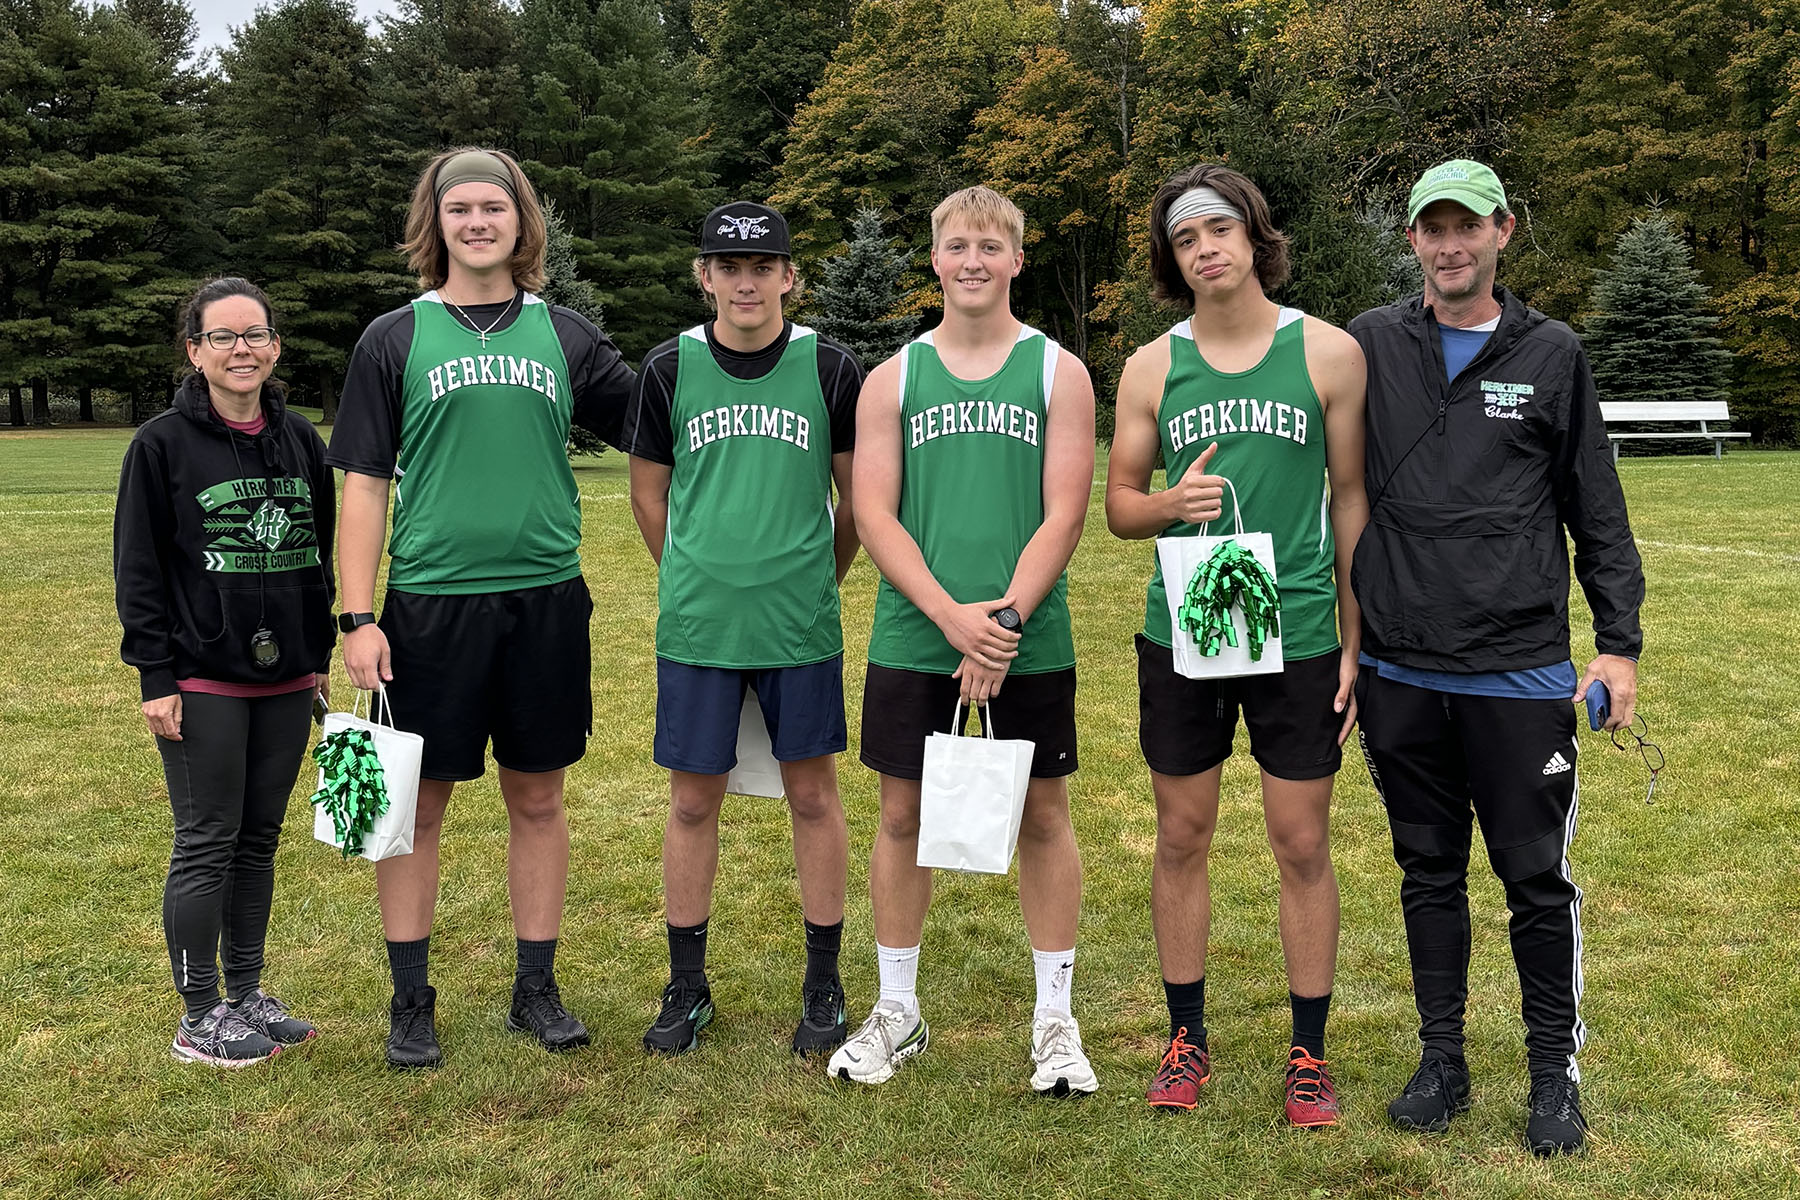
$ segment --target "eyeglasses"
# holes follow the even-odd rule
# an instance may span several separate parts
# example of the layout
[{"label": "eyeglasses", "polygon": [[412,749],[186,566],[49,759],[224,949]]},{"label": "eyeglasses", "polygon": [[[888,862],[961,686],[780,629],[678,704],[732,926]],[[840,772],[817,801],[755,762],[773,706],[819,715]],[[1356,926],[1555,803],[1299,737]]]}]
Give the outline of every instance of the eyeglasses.
[{"label": "eyeglasses", "polygon": [[1622,750],[1632,749],[1630,744],[1619,739],[1622,733],[1635,742],[1639,754],[1649,772],[1649,782],[1645,799],[1647,804],[1651,803],[1657,785],[1659,774],[1665,764],[1664,754],[1658,745],[1648,740],[1648,725],[1641,713],[1634,713],[1632,725],[1610,732],[1609,737],[1615,748]]},{"label": "eyeglasses", "polygon": [[267,326],[253,326],[240,333],[222,328],[208,330],[188,338],[192,342],[204,341],[215,350],[228,351],[233,349],[241,337],[246,346],[252,349],[265,348],[273,344],[277,337],[275,331]]}]

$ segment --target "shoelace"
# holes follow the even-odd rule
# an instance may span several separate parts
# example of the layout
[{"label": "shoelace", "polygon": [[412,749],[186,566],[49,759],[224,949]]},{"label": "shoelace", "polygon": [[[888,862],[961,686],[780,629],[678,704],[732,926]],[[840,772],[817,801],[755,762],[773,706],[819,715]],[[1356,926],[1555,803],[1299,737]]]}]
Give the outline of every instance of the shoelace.
[{"label": "shoelace", "polygon": [[1170,1074],[1171,1082],[1194,1073],[1195,1069],[1194,1059],[1200,1052],[1196,1046],[1186,1041],[1187,1028],[1183,1026],[1176,1033],[1162,1059],[1158,1072],[1159,1076],[1166,1072]]},{"label": "shoelace", "polygon": [[839,1022],[840,1012],[837,993],[828,989],[815,989],[805,993],[803,1000],[803,1019],[807,1024],[822,1027],[833,1027]]},{"label": "shoelace", "polygon": [[1290,1089],[1296,1099],[1310,1103],[1319,1103],[1329,1092],[1322,1073],[1326,1063],[1303,1052],[1301,1057],[1291,1060],[1289,1065]]},{"label": "shoelace", "polygon": [[1047,1025],[1047,1032],[1038,1053],[1034,1054],[1034,1059],[1041,1063],[1058,1058],[1071,1059],[1077,1057],[1079,1043],[1076,1025],[1071,1021],[1055,1021]]},{"label": "shoelace", "polygon": [[286,1005],[278,999],[260,991],[237,1008],[237,1014],[248,1022],[267,1022],[288,1018],[291,1014]]},{"label": "shoelace", "polygon": [[1557,1117],[1562,1120],[1571,1121],[1575,1119],[1576,1103],[1574,1086],[1561,1079],[1549,1079],[1534,1084],[1530,1100],[1530,1109],[1533,1115]]},{"label": "shoelace", "polygon": [[1449,1091],[1448,1068],[1442,1060],[1434,1057],[1425,1060],[1403,1090],[1403,1095],[1425,1098],[1432,1098]]},{"label": "shoelace", "polygon": [[661,1027],[672,1020],[686,1021],[692,1013],[695,1002],[700,993],[698,988],[678,982],[671,982],[665,990],[657,1024]]},{"label": "shoelace", "polygon": [[883,1012],[878,1006],[864,1022],[854,1040],[872,1046],[877,1040],[884,1055],[892,1057],[896,1034],[902,1033],[906,1015],[901,1012]]},{"label": "shoelace", "polygon": [[560,993],[556,984],[548,983],[542,988],[527,992],[525,996],[525,1007],[531,1016],[540,1024],[552,1024],[564,1018],[567,1014],[560,1001]]}]

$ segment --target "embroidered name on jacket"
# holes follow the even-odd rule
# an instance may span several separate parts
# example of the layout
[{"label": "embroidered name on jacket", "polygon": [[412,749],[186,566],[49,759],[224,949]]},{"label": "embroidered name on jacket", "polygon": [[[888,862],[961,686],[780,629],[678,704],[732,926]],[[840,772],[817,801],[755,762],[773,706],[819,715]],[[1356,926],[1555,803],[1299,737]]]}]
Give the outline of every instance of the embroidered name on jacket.
[{"label": "embroidered name on jacket", "polygon": [[1498,419],[1523,420],[1524,414],[1520,406],[1530,403],[1534,393],[1534,386],[1526,383],[1513,383],[1482,380],[1480,385],[1484,400],[1484,414],[1488,417]]},{"label": "embroidered name on jacket", "polygon": [[1225,433],[1249,433],[1275,436],[1303,445],[1307,443],[1308,419],[1306,411],[1283,402],[1237,398],[1223,400],[1189,409],[1167,420],[1166,426],[1174,453],[1196,442],[1209,441]]},{"label": "embroidered name on jacket", "polygon": [[552,405],[557,401],[558,382],[554,369],[530,358],[491,354],[455,358],[432,368],[427,372],[433,403],[462,387],[479,384],[523,387],[543,395]]},{"label": "embroidered name on jacket", "polygon": [[810,423],[805,416],[777,406],[753,404],[739,404],[708,409],[689,419],[686,425],[690,452],[698,451],[704,446],[724,438],[747,436],[767,437],[792,444],[803,450],[809,449]]},{"label": "embroidered name on jacket", "polygon": [[916,448],[929,441],[948,435],[989,433],[1013,437],[1035,447],[1039,445],[1040,431],[1039,415],[1031,409],[1012,403],[976,400],[935,405],[913,413],[909,419],[909,448]]}]

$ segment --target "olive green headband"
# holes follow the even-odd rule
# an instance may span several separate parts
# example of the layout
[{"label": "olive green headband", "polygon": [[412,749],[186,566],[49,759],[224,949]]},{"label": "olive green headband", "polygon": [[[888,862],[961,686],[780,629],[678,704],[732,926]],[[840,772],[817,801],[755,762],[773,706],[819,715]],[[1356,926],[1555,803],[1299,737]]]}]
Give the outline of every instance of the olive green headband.
[{"label": "olive green headband", "polygon": [[450,189],[461,184],[475,182],[491,183],[502,188],[517,205],[518,199],[512,175],[503,161],[489,152],[476,150],[460,153],[443,163],[437,173],[435,184],[435,199],[439,204]]}]

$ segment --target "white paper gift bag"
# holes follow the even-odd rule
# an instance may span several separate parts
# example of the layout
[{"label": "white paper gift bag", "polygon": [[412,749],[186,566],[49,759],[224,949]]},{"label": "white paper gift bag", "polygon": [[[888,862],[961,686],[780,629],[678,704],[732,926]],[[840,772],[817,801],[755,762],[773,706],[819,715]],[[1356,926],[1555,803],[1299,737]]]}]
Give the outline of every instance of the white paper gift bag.
[{"label": "white paper gift bag", "polygon": [[1198,643],[1192,631],[1183,625],[1181,613],[1196,573],[1223,547],[1233,544],[1249,552],[1266,572],[1271,586],[1277,578],[1271,534],[1263,532],[1245,532],[1234,486],[1227,480],[1234,509],[1234,533],[1208,536],[1204,523],[1198,536],[1158,538],[1156,545],[1171,622],[1174,670],[1179,674],[1192,679],[1226,678],[1282,672],[1284,664],[1278,621],[1261,645],[1259,657],[1252,657],[1252,643],[1246,627],[1243,589],[1227,585],[1234,598],[1225,615],[1230,625],[1230,636],[1218,636],[1210,654]]},{"label": "white paper gift bag", "polygon": [[[370,720],[359,716],[363,700],[369,693],[359,692],[352,711],[328,713],[323,722],[323,738],[342,731],[359,730],[368,734],[380,764],[388,803],[363,839],[360,856],[373,862],[411,852],[424,739],[419,735],[395,729],[392,711],[383,686],[370,706]],[[343,849],[333,816],[315,795],[315,839]],[[319,788],[325,788],[325,772],[320,770]]]},{"label": "white paper gift bag", "polygon": [[959,701],[950,734],[932,732],[926,740],[921,785],[917,866],[1006,875],[1016,846],[1035,747],[1029,740],[1001,740],[994,737],[990,708],[981,712],[982,736],[961,737],[963,710]]},{"label": "white paper gift bag", "polygon": [[728,775],[726,791],[731,794],[746,796],[776,798],[784,795],[784,787],[779,764],[772,754],[771,741],[758,699],[754,691],[747,689],[741,711],[737,739],[737,763]]}]

